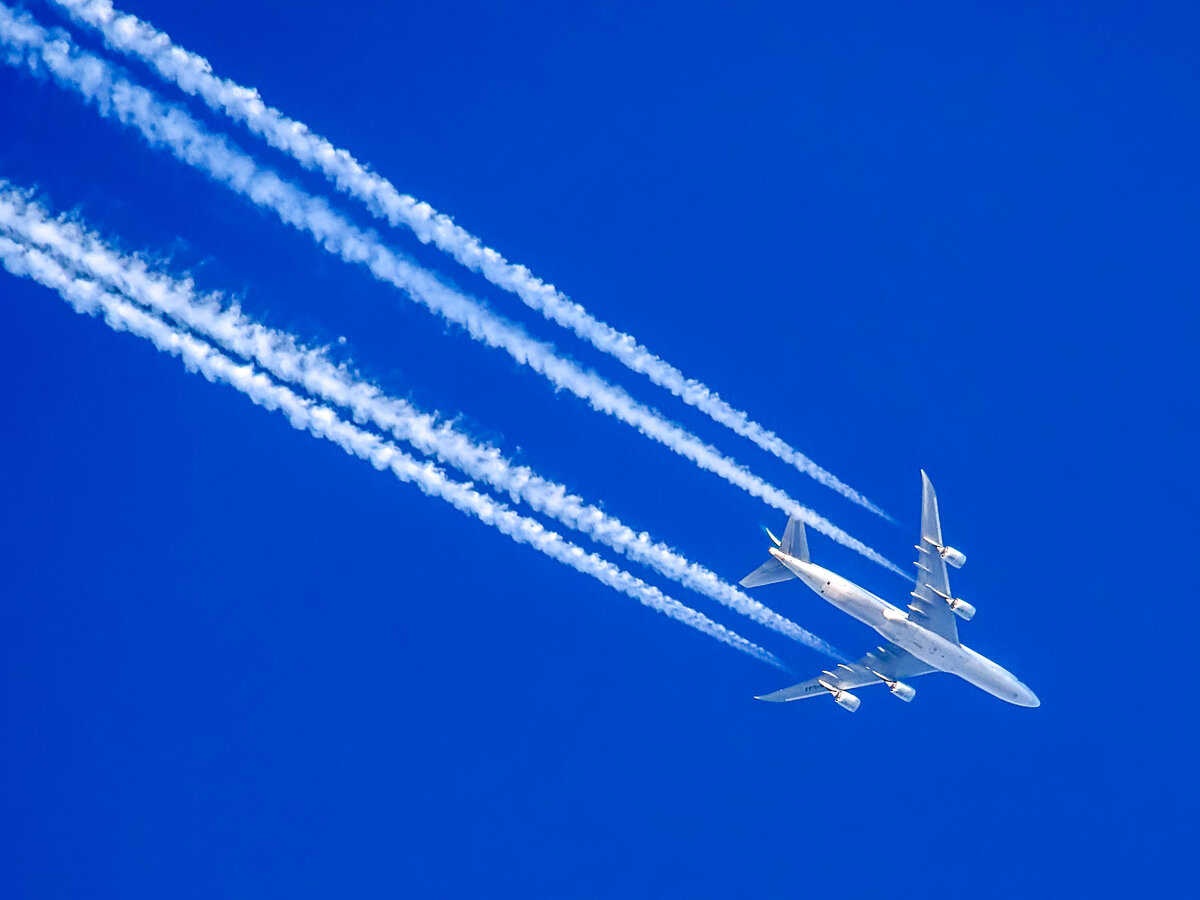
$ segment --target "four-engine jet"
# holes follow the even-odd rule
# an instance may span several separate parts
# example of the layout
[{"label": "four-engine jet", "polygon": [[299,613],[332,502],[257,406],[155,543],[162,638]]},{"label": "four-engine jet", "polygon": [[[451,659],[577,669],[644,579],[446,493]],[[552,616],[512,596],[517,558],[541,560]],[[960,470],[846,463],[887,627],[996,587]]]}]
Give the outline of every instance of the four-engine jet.
[{"label": "four-engine jet", "polygon": [[772,558],[740,582],[746,588],[798,578],[838,608],[875,629],[887,642],[852,665],[838,664],[814,679],[756,698],[779,703],[828,693],[842,707],[853,712],[861,702],[850,690],[879,683],[886,684],[893,695],[908,702],[916,691],[905,681],[935,671],[949,672],[1009,703],[1032,708],[1041,705],[1035,694],[1007,670],[958,642],[956,616],[968,621],[976,613],[973,606],[951,595],[946,566],[962,567],[966,558],[961,552],[943,544],[936,495],[929,479],[922,470],[923,488],[921,539],[916,548],[918,552],[916,585],[907,613],[844,578],[811,562],[803,524],[794,517],[790,518],[781,541],[767,532],[775,546],[769,549]]}]

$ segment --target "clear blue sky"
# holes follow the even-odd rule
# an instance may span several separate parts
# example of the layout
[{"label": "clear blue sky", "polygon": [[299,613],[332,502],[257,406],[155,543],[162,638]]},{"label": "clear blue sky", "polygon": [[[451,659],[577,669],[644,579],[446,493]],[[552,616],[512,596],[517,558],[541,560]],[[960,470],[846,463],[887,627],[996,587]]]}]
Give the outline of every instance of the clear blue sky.
[{"label": "clear blue sky", "polygon": [[[585,896],[1177,896],[1197,883],[1195,576],[1200,112],[1197,14],[1191,4],[918,4],[664,4],[170,3],[131,0],[123,5],[312,127],[726,396],[896,515],[898,527],[871,516],[732,436],[399,231],[389,240],[686,425],[899,562],[912,558],[923,466],[939,489],[946,537],[970,556],[952,584],[980,610],[961,637],[1019,675],[1043,700],[1035,711],[1009,706],[947,675],[920,679],[911,705],[870,689],[853,717],[824,699],[778,707],[751,699],[790,680],[524,548],[194,375],[139,340],[77,315],[47,290],[2,274],[0,580],[0,893],[10,897]],[[765,558],[759,526],[782,518],[434,318],[44,82],[0,66],[0,172],[135,249],[166,256],[205,288],[238,292],[250,314],[316,342],[336,342],[378,384],[462,420],[468,429],[734,581]],[[875,635],[792,583],[755,596],[856,656]],[[899,603],[905,583],[828,540],[812,538],[813,557]],[[650,579],[814,674],[825,660],[645,572]],[[241,144],[314,190],[322,184],[234,129]]]}]

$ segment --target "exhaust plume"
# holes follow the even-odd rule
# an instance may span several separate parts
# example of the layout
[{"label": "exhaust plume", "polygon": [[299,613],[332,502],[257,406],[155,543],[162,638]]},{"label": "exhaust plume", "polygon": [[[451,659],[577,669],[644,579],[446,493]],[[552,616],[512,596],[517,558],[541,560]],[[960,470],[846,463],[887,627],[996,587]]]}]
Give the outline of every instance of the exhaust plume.
[{"label": "exhaust plume", "polygon": [[323,201],[309,195],[233,147],[224,139],[207,132],[181,108],[161,103],[153,93],[126,80],[101,58],[79,50],[65,33],[50,34],[26,14],[17,15],[0,2],[0,40],[10,48],[5,61],[38,73],[44,67],[59,84],[76,92],[105,115],[137,129],[152,146],[165,147],[178,158],[278,216],[286,224],[309,233],[322,247],[346,261],[365,265],[377,279],[397,287],[425,307],[464,327],[474,339],[507,351],[513,358],[540,373],[556,386],[570,391],[597,410],[618,418],[682,456],[785,513],[794,514],[811,527],[907,579],[905,572],[885,557],[732,460],[598,376],[557,355],[553,346],[536,340],[515,325],[499,317],[472,298],[454,290],[385,245],[373,233],[357,228]]},{"label": "exhaust plume", "polygon": [[481,446],[456,428],[354,376],[345,366],[332,363],[324,349],[302,347],[293,336],[255,322],[218,294],[198,295],[190,281],[179,280],[152,270],[143,260],[118,253],[79,222],[51,218],[42,207],[0,180],[0,232],[45,251],[77,273],[94,280],[158,314],[165,315],[219,345],[224,350],[251,361],[281,381],[290,381],[322,401],[351,410],[356,423],[369,423],[481,481],[578,531],[762,624],[839,660],[843,657],[826,642],[769,609],[645,533],[638,534],[616,518],[570,493],[565,486],[542,478],[528,467],[515,465],[493,447]]},{"label": "exhaust plume", "polygon": [[331,409],[300,397],[248,364],[240,365],[198,338],[178,330],[126,300],[102,289],[96,282],[73,276],[45,253],[0,236],[0,263],[12,274],[28,277],[59,293],[79,313],[101,316],[113,330],[130,332],[151,341],[160,351],[179,357],[189,371],[198,372],[210,381],[229,384],[263,408],[281,411],[295,428],[334,442],[347,453],[369,462],[379,470],[390,470],[400,481],[415,484],[419,489],[498,529],[518,543],[526,544],[664,614],[753,657],[787,671],[787,667],[771,653],[597,556],[586,552],[535,521],[518,514],[505,505],[445,476],[434,464],[420,462],[399,450],[396,446],[339,418]]},{"label": "exhaust plume", "polygon": [[109,0],[52,0],[78,23],[98,29],[108,47],[143,61],[162,77],[248,129],[310,170],[318,171],[344,193],[362,202],[373,214],[395,226],[407,226],[423,243],[431,243],[492,283],[517,295],[525,304],[701,411],[716,421],[856,503],[890,520],[880,508],[743,412],[733,407],[699,380],[691,379],[626,334],[593,317],[585,308],[535,276],[526,267],[514,264],[431,206],[397,190],[387,179],[373,172],[347,152],[264,102],[256,90],[216,76],[206,58],[173,44],[168,35],[132,15],[117,12]]}]

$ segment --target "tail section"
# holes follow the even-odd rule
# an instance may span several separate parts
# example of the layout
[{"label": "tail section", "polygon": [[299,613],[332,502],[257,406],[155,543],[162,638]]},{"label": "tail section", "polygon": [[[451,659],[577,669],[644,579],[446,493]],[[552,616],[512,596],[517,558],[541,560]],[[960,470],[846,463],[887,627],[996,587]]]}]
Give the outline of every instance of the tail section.
[{"label": "tail section", "polygon": [[779,546],[780,551],[803,562],[811,562],[808,549],[805,529],[803,524],[797,516],[791,515]]},{"label": "tail section", "polygon": [[[780,552],[805,562],[810,561],[805,532],[803,524],[794,514],[789,520],[782,539],[776,539],[768,529],[767,534]],[[748,575],[739,582],[742,587],[750,588],[786,581],[797,577],[776,558],[772,556],[768,561]]]},{"label": "tail section", "polygon": [[742,579],[739,583],[742,587],[751,588],[789,580],[797,577],[778,560],[773,557]]}]

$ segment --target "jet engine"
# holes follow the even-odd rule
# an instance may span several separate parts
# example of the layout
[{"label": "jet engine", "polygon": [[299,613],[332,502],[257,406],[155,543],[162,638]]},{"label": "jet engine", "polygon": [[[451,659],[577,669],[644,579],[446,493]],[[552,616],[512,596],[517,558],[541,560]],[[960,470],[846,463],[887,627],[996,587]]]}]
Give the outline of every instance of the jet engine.
[{"label": "jet engine", "polygon": [[960,551],[952,547],[939,544],[928,537],[923,537],[922,541],[930,545],[947,564],[959,569],[966,563],[966,556]]},{"label": "jet engine", "polygon": [[839,689],[824,681],[820,681],[819,684],[829,691],[836,703],[843,708],[853,712],[859,707],[861,701],[858,697],[848,691]]},{"label": "jet engine", "polygon": [[976,610],[974,606],[964,600],[957,598],[952,598],[949,602],[950,607],[954,612],[957,615],[965,621],[969,621],[975,614]]},{"label": "jet engine", "polygon": [[882,681],[883,681],[893,695],[906,702],[911,701],[915,696],[915,688],[897,680],[893,680],[888,678],[884,675],[872,669],[872,673]]},{"label": "jet engine", "polygon": [[952,547],[946,546],[938,548],[939,555],[947,564],[956,568],[960,568],[966,563],[966,556],[960,551]]},{"label": "jet engine", "polygon": [[834,690],[833,697],[836,703],[849,711],[854,712],[859,706],[861,701],[857,696],[847,691],[841,690]]},{"label": "jet engine", "polygon": [[909,702],[915,697],[916,689],[902,682],[896,681],[888,683],[889,690],[895,696],[901,700]]},{"label": "jet engine", "polygon": [[964,620],[969,620],[974,616],[976,611],[975,607],[964,600],[952,597],[935,588],[930,585],[924,585],[940,597],[945,600],[954,613]]}]

